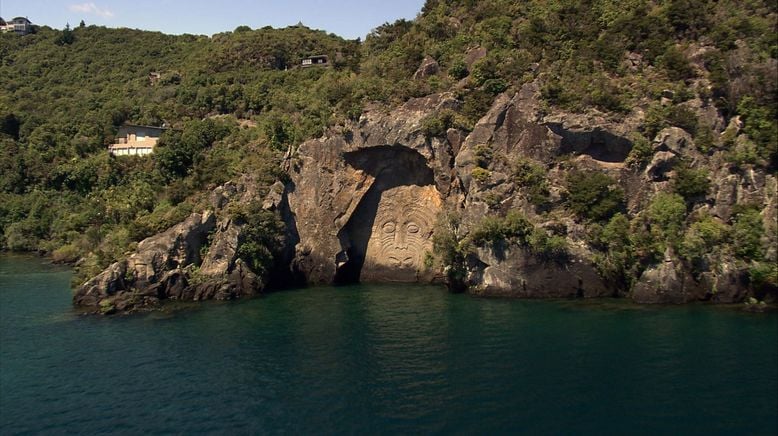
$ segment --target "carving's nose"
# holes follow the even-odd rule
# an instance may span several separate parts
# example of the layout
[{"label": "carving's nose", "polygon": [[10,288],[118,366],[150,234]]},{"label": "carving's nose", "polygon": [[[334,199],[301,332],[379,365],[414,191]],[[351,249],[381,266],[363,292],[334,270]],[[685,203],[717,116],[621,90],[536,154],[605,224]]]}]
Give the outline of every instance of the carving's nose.
[{"label": "carving's nose", "polygon": [[404,227],[399,229],[398,230],[395,234],[395,243],[397,247],[403,249],[407,248],[406,241],[407,237],[406,236],[406,230]]}]

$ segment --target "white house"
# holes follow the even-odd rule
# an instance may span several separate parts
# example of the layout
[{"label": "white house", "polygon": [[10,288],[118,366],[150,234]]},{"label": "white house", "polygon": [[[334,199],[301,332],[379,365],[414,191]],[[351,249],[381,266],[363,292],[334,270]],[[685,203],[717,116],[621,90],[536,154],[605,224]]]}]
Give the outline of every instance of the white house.
[{"label": "white house", "polygon": [[329,60],[327,55],[316,55],[301,59],[301,67],[305,68],[309,67],[318,66],[325,66],[325,67],[329,65]]},{"label": "white house", "polygon": [[17,17],[7,22],[0,17],[0,32],[7,33],[14,32],[21,35],[24,35],[32,32],[33,25],[27,18],[23,17]]},{"label": "white house", "polygon": [[131,155],[142,156],[147,155],[152,153],[162,133],[167,129],[163,127],[144,126],[127,124],[119,128],[116,138],[116,143],[109,145],[109,152],[114,155],[119,156],[126,156]]}]

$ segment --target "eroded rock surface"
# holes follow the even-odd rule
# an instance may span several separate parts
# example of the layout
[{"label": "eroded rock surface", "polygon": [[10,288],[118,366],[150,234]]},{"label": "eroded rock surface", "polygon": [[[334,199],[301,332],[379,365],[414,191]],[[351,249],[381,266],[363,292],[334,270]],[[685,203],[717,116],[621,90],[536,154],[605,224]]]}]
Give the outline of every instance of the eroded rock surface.
[{"label": "eroded rock surface", "polygon": [[243,226],[229,217],[223,208],[233,201],[249,201],[259,195],[251,177],[244,177],[240,184],[228,183],[215,189],[210,196],[210,203],[213,208],[200,213],[193,213],[182,222],[161,233],[145,239],[139,243],[134,253],[127,258],[111,265],[104,271],[77,288],[73,298],[74,304],[95,312],[106,313],[127,313],[156,307],[164,300],[186,300],[231,299],[258,294],[266,284],[237,257],[238,242]]},{"label": "eroded rock surface", "polygon": [[[453,154],[449,139],[426,138],[421,128],[423,118],[437,111],[457,107],[459,103],[452,96],[444,94],[411,100],[393,113],[369,112],[344,136],[336,135],[303,143],[299,148],[290,172],[291,180],[288,193],[289,205],[299,237],[292,267],[305,277],[308,283],[365,282],[384,281],[423,282],[433,280],[440,275],[424,266],[425,255],[431,252],[431,235],[445,196],[451,191]],[[455,141],[459,138],[455,131],[449,136]]]},{"label": "eroded rock surface", "polygon": [[[271,273],[297,283],[407,282],[426,283],[445,280],[450,269],[433,259],[433,238],[444,215],[457,214],[459,237],[466,238],[489,216],[505,216],[508,211],[519,211],[533,227],[532,237],[565,242],[566,254],[552,258],[525,238],[506,241],[501,249],[476,245],[470,249],[458,283],[476,294],[530,297],[582,297],[625,296],[641,303],[680,303],[692,301],[740,302],[752,295],[748,279],[748,265],[727,257],[709,257],[694,268],[670,252],[658,264],[644,265],[633,285],[605,279],[597,266],[598,248],[589,246],[588,224],[564,208],[569,171],[602,172],[613,178],[626,195],[626,214],[637,217],[657,194],[672,189],[671,181],[680,163],[709,171],[711,186],[706,196],[695,203],[693,214],[711,216],[726,223],[741,204],[760,205],[765,228],[764,246],[778,247],[776,176],[727,164],[719,151],[704,154],[696,148],[691,135],[676,126],[663,129],[653,140],[650,158],[641,164],[628,163],[633,148],[632,135],[646,118],[640,108],[617,120],[596,111],[583,114],[547,113],[539,99],[539,85],[526,83],[517,93],[497,95],[491,108],[469,132],[450,125],[440,136],[428,136],[424,128],[425,120],[463,105],[453,94],[438,94],[410,100],[396,110],[370,109],[357,122],[344,125],[289,152],[283,165],[290,178],[260,194],[251,182],[229,183],[214,190],[210,200],[212,212],[197,213],[165,232],[141,242],[135,254],[111,266],[77,290],[74,303],[119,312],[156,304],[165,299],[229,299],[258,293],[270,279],[258,275],[237,257],[244,225],[222,212],[232,202],[262,201],[263,208],[280,214],[286,226],[282,260]],[[531,165],[543,172],[546,199],[539,204],[527,182],[516,175],[520,165]],[[706,105],[692,108],[723,126]],[[418,75],[432,74],[436,64],[426,59]],[[474,59],[486,53],[481,48],[471,54]],[[776,258],[775,247],[766,256]]]}]

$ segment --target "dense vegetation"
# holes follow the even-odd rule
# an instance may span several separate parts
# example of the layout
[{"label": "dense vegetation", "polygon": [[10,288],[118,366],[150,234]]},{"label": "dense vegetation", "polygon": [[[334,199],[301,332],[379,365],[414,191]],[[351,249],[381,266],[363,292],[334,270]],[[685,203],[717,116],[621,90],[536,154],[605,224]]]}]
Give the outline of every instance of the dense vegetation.
[{"label": "dense vegetation", "polygon": [[[774,171],[778,163],[776,59],[778,55],[775,2],[757,0],[629,0],[567,0],[518,2],[506,0],[428,0],[418,19],[380,25],[361,43],[301,27],[250,29],[243,26],[215,36],[171,36],[153,32],[85,26],[60,31],[44,27],[30,36],[0,35],[0,248],[52,253],[58,261],[80,261],[81,278],[93,273],[131,248],[135,242],[174,223],[204,202],[206,190],[241,173],[254,173],[268,185],[279,176],[279,158],[290,147],[360,114],[368,102],[393,105],[413,97],[451,89],[463,103],[460,113],[445,113],[424,121],[427,136],[437,136],[453,125],[468,130],[490,105],[495,95],[537,79],[547,107],[575,111],[598,110],[619,118],[638,105],[648,108],[645,125],[636,133],[630,163],[640,167],[650,155],[649,141],[665,126],[679,126],[691,134],[699,150],[727,149],[729,162]],[[602,271],[627,281],[631,270],[660,255],[669,242],[693,264],[720,241],[730,241],[744,260],[758,260],[762,255],[753,244],[762,223],[746,208],[730,223],[718,223],[705,216],[689,217],[689,209],[707,192],[709,181],[706,172],[686,167],[673,180],[673,193],[654,199],[648,214],[629,218],[624,212],[623,193],[607,176],[570,173],[565,207],[590,226],[592,243],[602,251]],[[113,158],[104,150],[123,122],[172,126],[151,158]],[[536,231],[512,215],[483,225],[480,242],[500,237],[514,239],[552,257],[564,252],[559,237]],[[728,120],[739,115],[749,141],[716,135],[683,104],[697,97],[716,106]],[[549,196],[543,166],[524,160],[515,164],[515,181],[528,190],[532,204],[545,207]],[[297,69],[300,57],[327,53],[334,68]],[[417,81],[411,77],[426,55],[439,62],[441,72]],[[472,177],[487,181],[489,155],[486,149]],[[759,265],[756,275],[771,280],[775,272]]]}]

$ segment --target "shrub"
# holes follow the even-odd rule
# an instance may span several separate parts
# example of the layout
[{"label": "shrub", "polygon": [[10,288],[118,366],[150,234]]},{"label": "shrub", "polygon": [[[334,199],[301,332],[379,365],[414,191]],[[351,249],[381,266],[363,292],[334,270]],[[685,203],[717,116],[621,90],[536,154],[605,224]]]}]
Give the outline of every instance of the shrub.
[{"label": "shrub", "polygon": [[531,161],[520,157],[514,163],[514,181],[526,191],[529,202],[537,206],[540,206],[548,202],[550,194],[545,170],[542,166]]},{"label": "shrub", "polygon": [[623,93],[606,78],[601,78],[594,81],[588,94],[588,102],[592,105],[604,111],[618,112],[623,113],[629,112],[629,108],[624,102],[622,97]]},{"label": "shrub", "polygon": [[442,112],[428,116],[421,121],[421,129],[426,138],[442,137],[454,123],[454,113],[451,111],[442,111]]},{"label": "shrub", "polygon": [[261,203],[254,201],[233,212],[233,219],[243,226],[238,243],[237,256],[247,264],[252,271],[261,276],[268,273],[283,245],[285,227],[283,223],[274,213],[262,209]]},{"label": "shrub", "polygon": [[738,105],[738,113],[742,115],[744,123],[744,131],[754,142],[758,146],[756,150],[759,157],[774,164],[778,163],[778,124],[775,119],[778,113],[775,108],[766,107],[757,103],[753,97],[747,96],[742,99]]},{"label": "shrub", "polygon": [[672,183],[673,192],[682,196],[687,202],[691,202],[700,197],[704,197],[708,192],[710,188],[710,182],[707,171],[703,169],[693,169],[688,166],[682,165],[677,167]]},{"label": "shrub", "polygon": [[479,224],[470,234],[470,239],[474,245],[483,247],[489,245],[495,248],[502,242],[514,243],[525,247],[532,253],[545,260],[564,261],[568,255],[566,238],[559,235],[551,235],[544,229],[536,227],[521,213],[517,211],[511,211],[504,217],[487,216],[483,218]]},{"label": "shrub", "polygon": [[694,71],[682,51],[675,46],[670,45],[661,58],[661,63],[667,73],[670,80],[675,81],[688,79],[694,77]]},{"label": "shrub", "polygon": [[623,285],[628,284],[628,272],[634,263],[634,252],[630,235],[630,225],[629,221],[625,215],[621,213],[616,213],[603,228],[596,242],[605,249],[605,254],[594,257],[596,264],[601,275],[607,279],[616,281]]},{"label": "shrub", "polygon": [[760,260],[762,257],[761,242],[761,238],[764,234],[763,221],[758,209],[754,207],[746,207],[735,215],[734,222],[732,228],[732,237],[735,254],[740,258],[746,260]]},{"label": "shrub", "polygon": [[527,244],[531,252],[545,260],[563,261],[567,259],[568,253],[567,241],[563,236],[557,235],[549,235],[544,229],[538,228],[534,228],[527,237]]},{"label": "shrub", "polygon": [[650,141],[642,135],[638,133],[632,139],[632,147],[625,162],[630,168],[639,168],[648,163],[654,153],[654,151]]},{"label": "shrub", "polygon": [[648,208],[648,217],[652,228],[657,229],[665,241],[677,242],[686,216],[686,205],[683,198],[679,194],[658,193],[652,200]]},{"label": "shrub", "polygon": [[499,94],[505,91],[508,87],[507,83],[501,79],[497,78],[495,79],[487,79],[483,85],[483,89],[487,92],[493,95]]},{"label": "shrub", "polygon": [[685,233],[679,248],[679,255],[688,261],[699,270],[700,265],[706,256],[713,253],[718,250],[723,243],[727,240],[729,232],[729,227],[709,216],[706,216],[691,225]]},{"label": "shrub", "polygon": [[491,173],[489,170],[479,167],[475,167],[471,173],[472,178],[479,184],[485,184],[489,182],[491,178]]},{"label": "shrub", "polygon": [[647,139],[652,140],[661,130],[668,126],[667,117],[667,109],[659,104],[654,104],[647,109],[646,114],[646,118],[643,125],[643,130]]},{"label": "shrub", "polygon": [[689,133],[693,136],[697,135],[698,120],[694,111],[683,106],[671,106],[667,112],[666,116],[667,122],[671,125],[681,128]]},{"label": "shrub", "polygon": [[568,195],[567,200],[568,207],[581,217],[589,220],[598,221],[608,219],[624,207],[624,192],[615,185],[616,181],[604,174],[598,172],[586,173],[574,170],[567,178]]},{"label": "shrub", "polygon": [[448,74],[453,78],[457,80],[460,80],[466,77],[469,73],[467,66],[464,61],[460,59],[452,63],[448,70]]},{"label": "shrub", "polygon": [[541,88],[541,97],[550,104],[564,106],[569,102],[569,98],[564,87],[558,79],[554,79],[544,84]]},{"label": "shrub", "polygon": [[474,153],[476,160],[476,165],[481,168],[488,168],[493,156],[493,151],[489,145],[485,144],[477,144],[474,149]]},{"label": "shrub", "polygon": [[771,262],[756,262],[749,268],[749,275],[751,283],[756,288],[768,287],[778,288],[778,264]]},{"label": "shrub", "polygon": [[516,211],[511,211],[504,217],[486,216],[470,234],[470,239],[472,243],[478,246],[484,246],[488,243],[495,244],[502,241],[511,240],[520,243],[524,243],[528,234],[532,231],[533,226],[524,215]]},{"label": "shrub", "polygon": [[712,150],[715,145],[715,140],[713,132],[711,127],[707,125],[703,125],[698,127],[697,131],[697,135],[695,138],[695,145],[700,152],[704,153],[708,153]]},{"label": "shrub", "polygon": [[464,280],[467,274],[466,259],[471,250],[469,240],[462,237],[460,231],[461,217],[457,214],[450,214],[442,215],[438,218],[433,236],[433,252],[440,257],[451,286],[456,290],[460,290],[465,287]]},{"label": "shrub", "polygon": [[494,99],[493,95],[483,90],[475,89],[462,95],[463,102],[461,114],[466,117],[471,126],[475,124],[480,118],[486,114],[491,106]]}]

